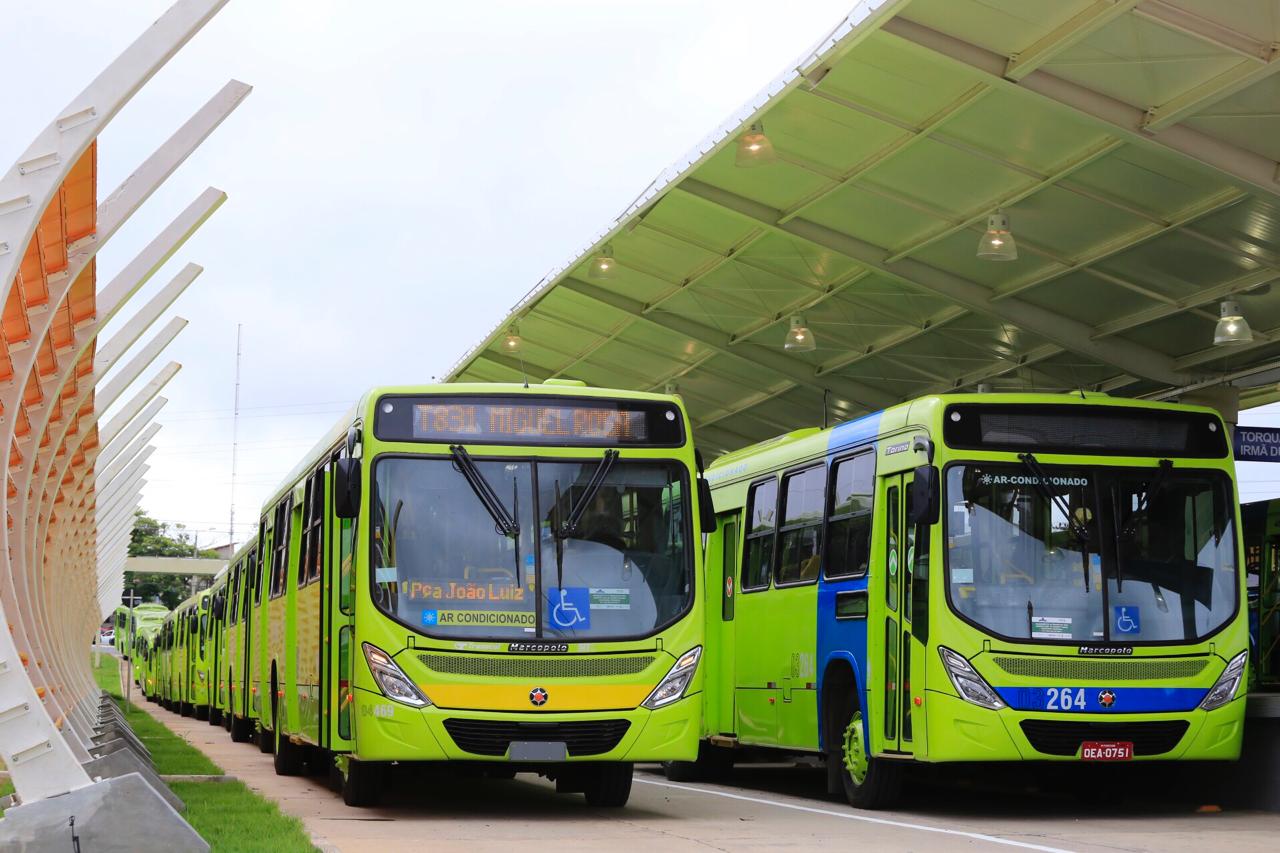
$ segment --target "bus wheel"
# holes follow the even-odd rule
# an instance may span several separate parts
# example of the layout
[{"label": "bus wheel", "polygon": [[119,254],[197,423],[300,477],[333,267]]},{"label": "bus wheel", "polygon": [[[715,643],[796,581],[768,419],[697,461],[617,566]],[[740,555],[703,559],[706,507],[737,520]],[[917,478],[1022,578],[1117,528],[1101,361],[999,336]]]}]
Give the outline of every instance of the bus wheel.
[{"label": "bus wheel", "polygon": [[274,745],[274,735],[272,731],[263,726],[259,720],[257,738],[257,743],[259,750],[263,753],[268,753],[272,752]]},{"label": "bus wheel", "polygon": [[293,743],[288,736],[281,733],[281,726],[277,725],[276,730],[274,764],[275,774],[282,776],[298,776],[302,771],[304,747]]},{"label": "bus wheel", "polygon": [[596,807],[606,807],[615,808],[625,806],[629,798],[632,786],[633,768],[632,763],[604,763],[593,767],[585,782],[584,793],[587,804]]},{"label": "bus wheel", "polygon": [[342,794],[345,805],[356,807],[375,807],[381,799],[383,776],[383,767],[379,764],[361,761],[349,756],[346,761],[346,768],[342,778]]},{"label": "bus wheel", "polygon": [[194,706],[194,716],[196,720],[203,721],[207,721],[210,716],[210,708],[206,705]]},{"label": "bus wheel", "polygon": [[839,754],[829,756],[828,760],[838,761],[845,796],[852,807],[864,809],[881,809],[890,807],[899,797],[902,784],[901,772],[902,768],[870,755],[864,741],[864,729],[861,711],[853,711],[840,739]]},{"label": "bus wheel", "polygon": [[222,724],[223,712],[221,709],[215,708],[210,708],[208,711],[208,721],[211,726],[219,726]]},{"label": "bus wheel", "polygon": [[183,701],[179,701],[179,712],[181,716],[186,717],[192,716],[194,712],[194,706],[190,703]]},{"label": "bus wheel", "polygon": [[245,717],[237,717],[232,714],[231,716],[229,729],[232,742],[240,743],[250,741],[251,731],[251,727],[250,720]]}]

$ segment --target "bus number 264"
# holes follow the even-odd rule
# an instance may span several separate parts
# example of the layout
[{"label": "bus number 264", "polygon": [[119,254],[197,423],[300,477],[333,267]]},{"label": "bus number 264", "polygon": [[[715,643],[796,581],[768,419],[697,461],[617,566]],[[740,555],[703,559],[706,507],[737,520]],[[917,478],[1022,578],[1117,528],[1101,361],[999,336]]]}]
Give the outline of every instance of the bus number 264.
[{"label": "bus number 264", "polygon": [[1062,711],[1085,710],[1086,705],[1084,688],[1064,688],[1048,688],[1046,692],[1046,699],[1045,710],[1057,710]]}]

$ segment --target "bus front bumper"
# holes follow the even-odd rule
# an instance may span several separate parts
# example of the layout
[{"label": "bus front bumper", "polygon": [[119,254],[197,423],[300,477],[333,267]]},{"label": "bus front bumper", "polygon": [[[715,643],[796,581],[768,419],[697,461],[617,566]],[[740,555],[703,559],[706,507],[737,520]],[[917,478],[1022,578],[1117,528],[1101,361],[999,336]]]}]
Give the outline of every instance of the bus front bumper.
[{"label": "bus front bumper", "polygon": [[[1170,713],[1121,714],[1024,712],[1006,708],[999,711],[988,710],[946,693],[927,692],[927,755],[919,758],[931,762],[1047,760],[1081,761],[1079,745],[1067,755],[1062,744],[1079,739],[1094,741],[1127,741],[1135,743],[1134,761],[1188,760],[1234,760],[1239,758],[1245,711],[1243,695],[1218,709]],[[1078,724],[1104,724],[1106,728],[1086,729]],[[1159,751],[1144,754],[1142,744]],[[1187,725],[1179,736],[1182,721]]]},{"label": "bus front bumper", "polygon": [[697,757],[702,696],[695,693],[654,711],[642,708],[612,711],[572,712],[489,712],[432,708],[417,709],[389,700],[380,695],[357,688],[353,705],[356,757],[371,761],[473,761],[512,762],[510,742],[566,742],[566,761],[646,761],[693,760]]}]

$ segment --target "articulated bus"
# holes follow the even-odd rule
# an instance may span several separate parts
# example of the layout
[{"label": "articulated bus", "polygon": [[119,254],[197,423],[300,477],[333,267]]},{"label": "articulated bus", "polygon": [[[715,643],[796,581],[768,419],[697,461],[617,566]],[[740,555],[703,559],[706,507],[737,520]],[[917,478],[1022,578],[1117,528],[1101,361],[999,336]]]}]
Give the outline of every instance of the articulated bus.
[{"label": "articulated bus", "polygon": [[305,763],[335,766],[348,805],[376,803],[389,762],[468,762],[496,775],[535,771],[554,779],[560,792],[582,792],[592,805],[621,806],[630,794],[632,761],[693,760],[700,735],[703,630],[701,536],[712,519],[685,412],[678,398],[549,382],[538,386],[469,384],[373,389],[308,455],[264,506],[257,537],[233,555],[227,579],[220,669],[212,681],[227,683],[223,723],[239,741],[256,733],[260,749],[274,752],[277,773],[297,774]]},{"label": "articulated bus", "polygon": [[814,754],[825,759],[830,789],[859,807],[887,807],[899,793],[903,772],[912,762],[1081,761],[1236,759],[1241,747],[1248,640],[1239,513],[1226,425],[1213,410],[1080,394],[928,396],[825,430],[805,429],[719,458],[708,470],[719,524],[706,553],[709,588],[721,588],[720,605],[708,607],[704,743],[699,764],[668,764],[675,777],[734,760],[732,747],[749,746]]}]

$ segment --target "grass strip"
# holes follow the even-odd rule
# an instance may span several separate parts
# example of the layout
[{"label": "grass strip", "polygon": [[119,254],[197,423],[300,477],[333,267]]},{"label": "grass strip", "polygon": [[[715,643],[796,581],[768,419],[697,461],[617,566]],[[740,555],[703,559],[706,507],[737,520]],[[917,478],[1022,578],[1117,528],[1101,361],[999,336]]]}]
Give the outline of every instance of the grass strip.
[{"label": "grass strip", "polygon": [[146,712],[123,700],[120,689],[119,660],[115,656],[103,654],[95,667],[95,678],[100,687],[114,698],[134,732],[151,753],[156,772],[162,775],[220,775],[224,771],[192,745],[175,734],[166,726]]},{"label": "grass strip", "polygon": [[213,853],[259,853],[315,853],[317,849],[310,840],[300,820],[282,813],[277,805],[256,794],[239,781],[217,782],[177,782],[169,784],[172,791],[187,804],[183,816],[190,824],[211,846]]}]

